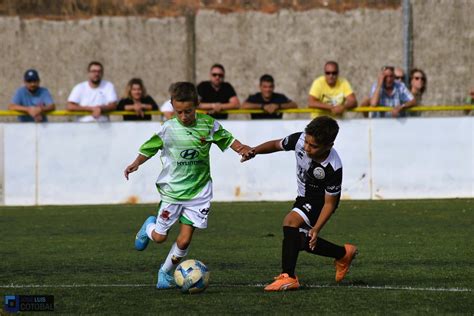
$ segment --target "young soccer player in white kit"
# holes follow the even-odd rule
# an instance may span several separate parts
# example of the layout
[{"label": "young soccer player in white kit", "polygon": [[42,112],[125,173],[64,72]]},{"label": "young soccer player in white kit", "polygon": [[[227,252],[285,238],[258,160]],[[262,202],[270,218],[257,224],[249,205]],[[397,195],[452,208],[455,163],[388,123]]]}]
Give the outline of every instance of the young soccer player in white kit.
[{"label": "young soccer player in white kit", "polygon": [[209,151],[213,142],[223,151],[230,147],[241,155],[247,155],[251,147],[242,144],[227,131],[213,118],[207,115],[196,113],[196,109],[198,105],[198,97],[194,84],[187,82],[179,82],[174,84],[171,94],[171,101],[175,111],[175,117],[165,122],[159,132],[153,136],[140,147],[138,158],[124,170],[124,174],[128,181],[129,174],[136,171],[142,164],[161,150],[161,157],[163,168],[156,182],[157,188],[161,196],[161,200],[157,216],[148,217],[136,235],[135,248],[140,251],[147,247],[149,239],[162,244],[167,238],[167,232],[176,221],[180,221],[180,232],[167,257],[158,272],[157,289],[164,289],[175,287],[173,275],[174,270],[179,263],[187,254],[195,228],[206,229],[212,194],[212,184],[210,169]]}]

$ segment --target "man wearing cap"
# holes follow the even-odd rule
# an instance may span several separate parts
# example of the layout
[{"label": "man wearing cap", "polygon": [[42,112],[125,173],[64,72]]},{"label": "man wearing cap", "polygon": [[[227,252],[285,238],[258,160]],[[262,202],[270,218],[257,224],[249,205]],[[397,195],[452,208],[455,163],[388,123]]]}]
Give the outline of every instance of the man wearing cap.
[{"label": "man wearing cap", "polygon": [[109,117],[105,113],[115,110],[117,106],[117,100],[118,98],[114,86],[111,82],[101,79],[103,78],[104,70],[103,65],[99,62],[93,61],[88,64],[88,80],[80,83],[75,86],[68,97],[67,109],[70,111],[81,111],[90,112],[92,115],[83,116],[78,119],[79,122],[104,122],[109,121]]},{"label": "man wearing cap", "polygon": [[27,115],[18,116],[18,121],[23,122],[47,122],[47,118],[44,114],[55,109],[55,105],[52,97],[48,89],[40,86],[40,80],[38,72],[34,69],[28,69],[24,75],[24,86],[17,89],[8,108],[15,111],[23,112]]}]

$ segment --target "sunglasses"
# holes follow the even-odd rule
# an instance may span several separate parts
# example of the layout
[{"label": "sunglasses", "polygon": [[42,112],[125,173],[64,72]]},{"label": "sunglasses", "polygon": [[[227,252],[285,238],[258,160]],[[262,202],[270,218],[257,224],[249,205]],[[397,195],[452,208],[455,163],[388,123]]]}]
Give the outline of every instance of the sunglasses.
[{"label": "sunglasses", "polygon": [[401,76],[395,76],[395,79],[400,80],[401,80],[405,77]]},{"label": "sunglasses", "polygon": [[412,78],[416,80],[421,80],[425,81],[425,78],[424,77],[420,77],[416,76]]},{"label": "sunglasses", "polygon": [[223,78],[224,76],[224,74],[218,73],[213,73],[211,74],[214,78],[215,77]]},{"label": "sunglasses", "polygon": [[338,71],[331,72],[327,71],[324,73],[327,75],[332,75],[337,76],[338,75]]}]

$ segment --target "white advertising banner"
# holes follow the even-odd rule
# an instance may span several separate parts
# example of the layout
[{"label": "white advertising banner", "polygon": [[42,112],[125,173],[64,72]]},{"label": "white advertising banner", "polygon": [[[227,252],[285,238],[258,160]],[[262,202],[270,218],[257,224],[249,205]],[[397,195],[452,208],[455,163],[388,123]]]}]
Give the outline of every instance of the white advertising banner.
[{"label": "white advertising banner", "polygon": [[[4,205],[91,204],[124,203],[154,203],[160,200],[154,184],[162,165],[158,156],[148,161],[126,181],[123,174],[125,167],[135,159],[139,146],[162,127],[159,122],[116,122],[97,124],[93,123],[3,124]],[[390,199],[474,197],[474,118],[470,117],[458,118],[412,118],[406,119],[352,120],[340,121],[340,132],[335,144],[344,165],[343,199]],[[230,149],[223,153],[214,145],[211,152],[211,164],[214,187],[214,201],[232,201],[293,200],[296,195],[296,167],[294,152],[283,152],[261,156],[242,164],[237,154]],[[222,121],[223,126],[242,142],[253,146],[265,141],[282,138],[292,133],[303,131],[309,120],[276,120],[272,121]]]}]

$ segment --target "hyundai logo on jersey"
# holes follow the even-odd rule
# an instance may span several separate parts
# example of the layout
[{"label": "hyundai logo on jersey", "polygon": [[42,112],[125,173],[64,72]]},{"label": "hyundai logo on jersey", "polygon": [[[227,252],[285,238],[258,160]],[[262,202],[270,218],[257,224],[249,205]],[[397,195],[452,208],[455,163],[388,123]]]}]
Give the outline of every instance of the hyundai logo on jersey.
[{"label": "hyundai logo on jersey", "polygon": [[181,152],[180,155],[183,159],[187,159],[189,160],[197,158],[199,154],[197,150],[193,149],[186,149]]}]

